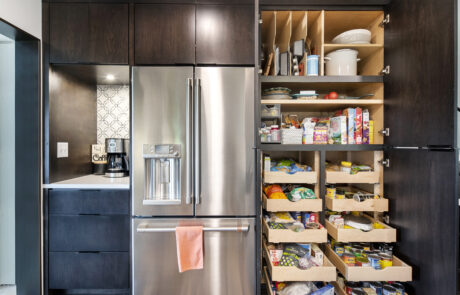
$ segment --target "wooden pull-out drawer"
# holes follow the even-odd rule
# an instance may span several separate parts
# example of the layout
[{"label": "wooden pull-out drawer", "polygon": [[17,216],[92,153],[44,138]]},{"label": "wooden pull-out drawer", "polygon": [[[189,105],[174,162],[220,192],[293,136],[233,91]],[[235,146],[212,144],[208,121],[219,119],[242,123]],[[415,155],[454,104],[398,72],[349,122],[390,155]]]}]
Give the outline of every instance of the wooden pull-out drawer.
[{"label": "wooden pull-out drawer", "polygon": [[367,232],[357,229],[351,229],[339,228],[327,220],[325,220],[325,223],[328,234],[337,241],[342,242],[388,242],[386,243],[396,242],[396,229],[392,228],[387,225],[372,218],[368,217],[372,222],[377,222],[385,227],[382,229],[373,229]]},{"label": "wooden pull-out drawer", "polygon": [[263,232],[267,238],[268,241],[272,243],[291,243],[289,242],[298,243],[327,243],[327,230],[323,227],[319,229],[307,229],[301,232],[295,232],[289,229],[271,229],[268,224],[264,218],[263,223]]},{"label": "wooden pull-out drawer", "polygon": [[281,212],[292,211],[299,212],[297,211],[306,212],[322,212],[322,200],[318,198],[316,199],[304,199],[294,202],[287,199],[269,199],[263,192],[263,207],[266,211],[273,212]]}]

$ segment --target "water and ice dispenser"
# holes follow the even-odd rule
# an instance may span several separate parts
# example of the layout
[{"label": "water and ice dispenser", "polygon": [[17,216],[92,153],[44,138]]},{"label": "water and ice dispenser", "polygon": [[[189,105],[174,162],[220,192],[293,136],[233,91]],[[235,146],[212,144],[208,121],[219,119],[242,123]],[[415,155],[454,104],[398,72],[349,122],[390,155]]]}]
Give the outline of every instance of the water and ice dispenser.
[{"label": "water and ice dispenser", "polygon": [[181,175],[180,171],[181,161],[181,144],[161,144],[157,145],[147,144],[143,144],[143,157],[145,162],[144,167],[145,171],[144,194],[143,205],[162,205],[181,204]]}]

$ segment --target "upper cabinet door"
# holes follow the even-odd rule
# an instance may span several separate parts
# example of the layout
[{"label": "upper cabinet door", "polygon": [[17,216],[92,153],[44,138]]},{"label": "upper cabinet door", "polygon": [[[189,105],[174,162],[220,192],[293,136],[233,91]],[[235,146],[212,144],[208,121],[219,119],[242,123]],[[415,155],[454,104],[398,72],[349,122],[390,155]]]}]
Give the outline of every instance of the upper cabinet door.
[{"label": "upper cabinet door", "polygon": [[389,7],[390,23],[385,26],[385,65],[391,65],[391,72],[385,79],[385,121],[385,127],[390,127],[390,136],[385,138],[385,143],[396,146],[454,145],[454,134],[456,122],[455,71],[455,25],[455,16],[456,12],[455,1],[449,0],[419,0],[417,1],[392,1]]},{"label": "upper cabinet door", "polygon": [[249,65],[254,64],[254,35],[255,17],[253,5],[197,5],[197,14],[196,60],[197,64],[214,64],[223,65],[227,64],[242,65]]},{"label": "upper cabinet door", "polygon": [[127,4],[78,4],[74,3],[62,4],[50,4],[50,63],[83,63],[106,64],[128,64],[129,26],[128,21],[129,13]]},{"label": "upper cabinet door", "polygon": [[195,5],[177,5],[171,4],[167,5],[159,4],[137,4],[135,7],[135,30],[134,37],[135,63],[139,65],[146,64],[195,64]]},{"label": "upper cabinet door", "polygon": [[74,63],[83,62],[87,59],[88,51],[88,33],[89,29],[88,4],[54,4],[50,4],[50,63]]},{"label": "upper cabinet door", "polygon": [[128,4],[89,4],[89,18],[90,22],[89,29],[89,58],[92,62],[110,64],[128,64],[129,32],[129,9]]}]

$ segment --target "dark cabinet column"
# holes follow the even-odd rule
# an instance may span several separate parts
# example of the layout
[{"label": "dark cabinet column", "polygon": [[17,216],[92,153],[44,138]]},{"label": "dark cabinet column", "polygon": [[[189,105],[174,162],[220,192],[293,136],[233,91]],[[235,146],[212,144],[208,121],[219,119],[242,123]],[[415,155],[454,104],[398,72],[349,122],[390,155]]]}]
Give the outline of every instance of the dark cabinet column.
[{"label": "dark cabinet column", "polygon": [[254,64],[254,6],[250,5],[197,5],[197,14],[196,60],[197,64],[234,64],[243,65]]},{"label": "dark cabinet column", "polygon": [[195,64],[195,5],[182,5],[142,4],[135,5],[135,64]]},{"label": "dark cabinet column", "polygon": [[88,4],[50,4],[50,63],[76,63],[85,61],[88,53],[88,37],[89,27]]},{"label": "dark cabinet column", "polygon": [[96,63],[115,64],[128,64],[129,26],[128,20],[129,12],[128,4],[90,4],[89,9],[89,60]]}]

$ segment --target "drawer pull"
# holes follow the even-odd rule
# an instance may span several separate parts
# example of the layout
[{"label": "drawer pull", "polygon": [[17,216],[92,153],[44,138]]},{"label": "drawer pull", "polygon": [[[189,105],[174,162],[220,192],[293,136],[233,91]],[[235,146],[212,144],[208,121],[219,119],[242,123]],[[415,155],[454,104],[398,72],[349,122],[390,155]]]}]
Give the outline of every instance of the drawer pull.
[{"label": "drawer pull", "polygon": [[[248,232],[249,230],[249,225],[242,225],[244,226],[226,227],[203,227],[203,231],[208,232]],[[140,224],[137,229],[137,232],[142,233],[149,233],[170,232],[175,232],[176,228],[175,227],[169,228],[153,228],[148,226],[148,224]]]}]

